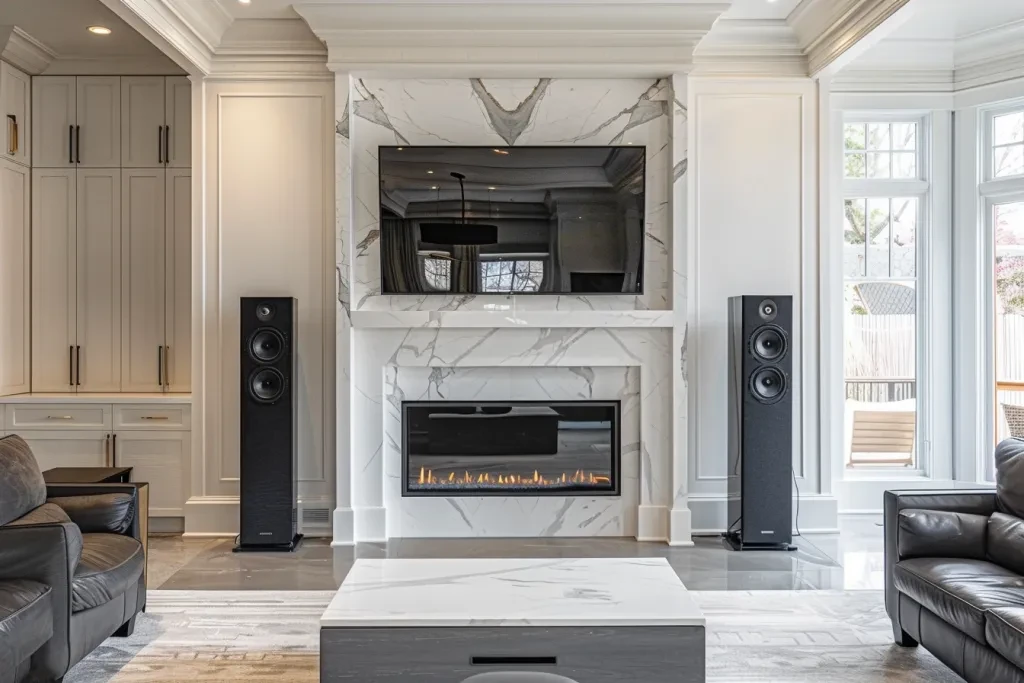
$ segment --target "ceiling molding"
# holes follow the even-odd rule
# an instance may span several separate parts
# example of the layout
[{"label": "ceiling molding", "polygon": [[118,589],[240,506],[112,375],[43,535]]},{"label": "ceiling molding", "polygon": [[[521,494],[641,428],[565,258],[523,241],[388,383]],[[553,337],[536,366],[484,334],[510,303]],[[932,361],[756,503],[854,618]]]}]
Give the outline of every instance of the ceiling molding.
[{"label": "ceiling molding", "polygon": [[898,11],[908,4],[910,0],[802,0],[787,20],[796,33],[800,45],[808,59],[808,70],[811,75],[816,75],[838,59],[854,46],[873,32]]},{"label": "ceiling molding", "polygon": [[171,12],[175,13],[179,19],[195,33],[210,50],[216,50],[219,45],[224,34],[232,24],[234,18],[220,3],[215,1],[195,2],[195,0],[164,0]]},{"label": "ceiling molding", "polygon": [[302,20],[297,19],[237,19],[222,37],[221,44],[214,55],[211,73],[208,78],[216,80],[310,80],[333,79],[333,73],[327,67],[327,49]]},{"label": "ceiling molding", "polygon": [[16,26],[0,26],[0,58],[30,75],[37,75],[46,69],[49,64],[57,57],[54,51]]},{"label": "ceiling molding", "polygon": [[419,3],[380,1],[376,2],[298,3],[293,8],[328,46],[328,66],[335,71],[366,75],[467,76],[490,77],[515,75],[546,76],[648,76],[685,71],[691,67],[694,49],[726,8],[728,3],[632,2],[588,1],[531,3],[492,2],[468,4],[459,2]]},{"label": "ceiling molding", "polygon": [[[106,6],[190,74],[197,76],[203,76],[209,73],[212,63],[213,50],[195,28],[186,22],[178,11],[173,10],[168,3],[172,0],[99,0]],[[218,4],[212,2],[203,4]]]},{"label": "ceiling molding", "polygon": [[694,67],[692,73],[704,75],[735,75],[768,76],[775,75],[787,77],[807,75],[807,60],[798,43],[795,33],[785,20],[761,20],[720,18],[694,51]]},{"label": "ceiling molding", "polygon": [[845,92],[858,93],[881,92],[889,93],[920,92],[951,93],[955,91],[954,72],[950,69],[925,69],[863,68],[863,69],[843,69],[831,79],[831,91],[838,93]]},{"label": "ceiling molding", "polygon": [[122,56],[103,58],[61,55],[47,66],[44,75],[74,75],[78,76],[99,75],[168,75],[176,70],[177,66],[168,58],[154,58],[146,56],[132,57]]}]

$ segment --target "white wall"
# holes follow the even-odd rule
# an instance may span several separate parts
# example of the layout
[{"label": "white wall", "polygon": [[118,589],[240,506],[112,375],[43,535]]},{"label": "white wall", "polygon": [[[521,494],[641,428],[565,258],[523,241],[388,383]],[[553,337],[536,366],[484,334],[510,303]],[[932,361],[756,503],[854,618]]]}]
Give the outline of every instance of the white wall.
[{"label": "white wall", "polygon": [[809,79],[726,80],[694,77],[690,79],[691,213],[689,244],[690,469],[689,474],[690,505],[695,533],[724,529],[731,520],[726,520],[727,426],[727,297],[746,294],[792,295],[794,299],[794,467],[802,496],[800,526],[803,531],[836,528],[836,513],[828,466],[823,467],[818,446],[818,345],[817,86]]},{"label": "white wall", "polygon": [[191,496],[186,506],[186,533],[236,533],[239,483],[239,296],[292,296],[298,299],[298,376],[299,489],[300,507],[334,507],[334,282],[332,262],[333,224],[333,82],[300,83],[270,82],[215,82],[196,88],[204,92],[201,175],[204,194],[194,277],[199,300],[202,330],[195,391],[202,396],[195,411],[202,414],[191,476]]}]

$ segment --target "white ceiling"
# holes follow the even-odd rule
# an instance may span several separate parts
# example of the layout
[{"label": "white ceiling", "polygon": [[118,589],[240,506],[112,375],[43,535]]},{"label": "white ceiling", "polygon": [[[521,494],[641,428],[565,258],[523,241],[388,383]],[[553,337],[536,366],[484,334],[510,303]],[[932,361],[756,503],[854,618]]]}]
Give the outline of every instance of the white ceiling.
[{"label": "white ceiling", "polygon": [[1024,0],[913,0],[912,7],[913,13],[907,22],[893,31],[886,39],[909,40],[928,40],[961,39],[976,33],[1018,21],[1024,20]]},{"label": "white ceiling", "polygon": [[[98,0],[0,0],[0,25],[15,25],[51,50],[60,58],[76,58],[103,59],[127,57],[154,59],[163,59],[162,53]],[[87,31],[87,26],[101,25],[111,29],[112,33],[106,36],[95,35]]]},{"label": "white ceiling", "polygon": [[786,19],[796,6],[800,4],[800,0],[733,0],[732,7],[722,16],[731,19]]},{"label": "white ceiling", "polygon": [[299,17],[292,9],[292,5],[298,0],[253,0],[247,5],[234,0],[216,0],[234,19],[279,19],[286,18],[291,19]]}]

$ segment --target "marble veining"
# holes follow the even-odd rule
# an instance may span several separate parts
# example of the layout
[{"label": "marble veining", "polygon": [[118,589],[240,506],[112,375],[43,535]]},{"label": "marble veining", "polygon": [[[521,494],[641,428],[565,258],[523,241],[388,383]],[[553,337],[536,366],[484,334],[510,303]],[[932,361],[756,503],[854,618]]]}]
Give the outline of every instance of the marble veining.
[{"label": "marble veining", "polygon": [[321,627],[534,626],[640,626],[665,625],[703,626],[706,619],[666,560],[659,558],[580,558],[574,559],[358,559],[322,616]]}]

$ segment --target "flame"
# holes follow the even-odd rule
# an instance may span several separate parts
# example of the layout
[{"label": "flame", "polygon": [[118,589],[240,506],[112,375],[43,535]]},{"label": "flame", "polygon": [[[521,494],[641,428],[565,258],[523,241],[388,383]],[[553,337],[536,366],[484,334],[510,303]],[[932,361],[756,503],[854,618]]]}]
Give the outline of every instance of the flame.
[{"label": "flame", "polygon": [[540,474],[537,469],[531,475],[488,473],[471,474],[466,470],[461,474],[451,471],[445,474],[435,475],[432,470],[421,466],[417,480],[417,485],[452,486],[471,486],[476,485],[522,487],[541,487],[567,485],[572,484],[594,486],[611,484],[610,476],[577,470],[573,473],[563,472],[550,478]]}]

